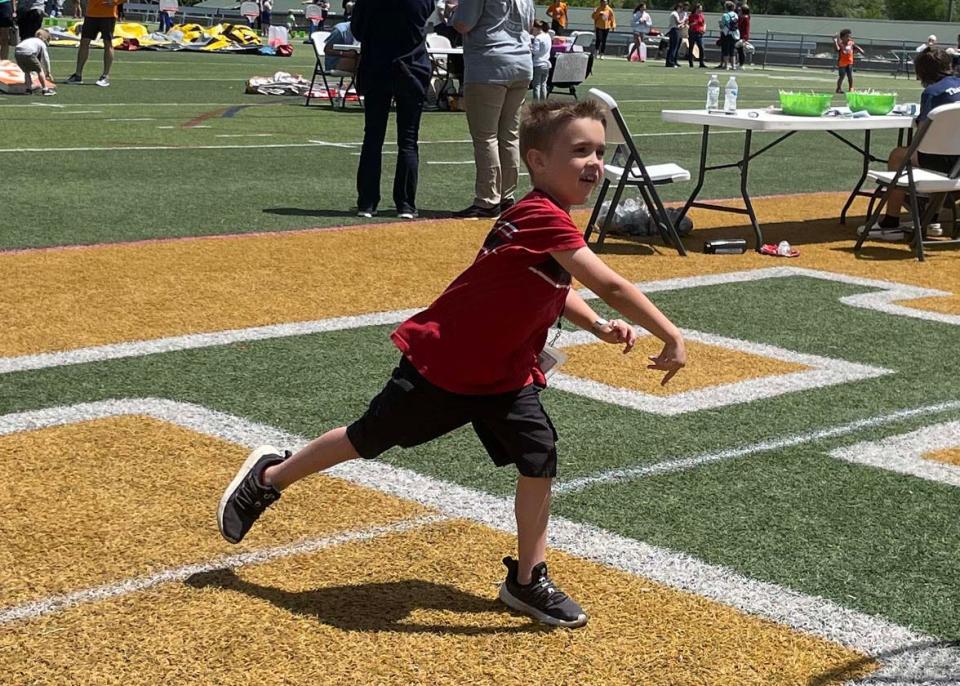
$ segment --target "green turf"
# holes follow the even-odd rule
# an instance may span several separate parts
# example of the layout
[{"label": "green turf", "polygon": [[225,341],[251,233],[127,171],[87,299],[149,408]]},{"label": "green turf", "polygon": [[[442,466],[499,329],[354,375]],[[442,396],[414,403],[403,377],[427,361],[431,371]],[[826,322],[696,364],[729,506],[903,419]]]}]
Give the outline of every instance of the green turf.
[{"label": "green turf", "polygon": [[[0,156],[7,192],[0,234],[0,249],[164,237],[305,228],[355,223],[355,174],[364,117],[357,109],[334,113],[325,106],[304,109],[301,99],[243,94],[245,79],[281,70],[311,75],[314,60],[306,45],[297,45],[294,58],[176,53],[118,53],[109,90],[91,85],[98,73],[100,53],[93,51],[82,86],[61,86],[55,98],[0,97]],[[674,161],[695,170],[701,142],[696,128],[662,123],[661,109],[700,107],[708,70],[667,70],[654,61],[641,66],[611,59],[596,63],[594,75],[581,87],[600,87],[618,98],[647,161]],[[423,120],[418,203],[425,216],[459,209],[471,203],[473,184],[472,147],[463,113],[426,113]],[[848,189],[857,172],[860,160],[823,133],[796,136],[752,164],[752,193],[761,194]],[[832,91],[832,77],[825,71],[752,71],[739,74],[742,107],[775,104],[780,87]],[[903,99],[917,100],[919,85],[903,79],[858,75],[860,85],[896,89]],[[737,195],[739,178],[733,171],[710,177],[702,193],[709,198]],[[737,159],[742,149],[742,134],[716,135],[710,148],[719,158]],[[74,49],[54,48],[54,74],[63,79],[73,70]],[[392,156],[386,155],[381,209],[391,214]],[[874,149],[883,153],[895,142],[892,132],[874,135]],[[690,192],[691,183],[664,188],[665,199],[680,199]],[[350,149],[312,144],[310,140],[354,144]],[[236,106],[246,106],[227,118],[221,113]],[[757,145],[772,139],[770,135],[756,135]],[[207,114],[200,128],[186,126]],[[113,150],[108,148],[149,148],[159,146],[174,148]],[[521,177],[521,192],[528,187],[527,177]]]},{"label": "green turf", "polygon": [[[960,638],[960,594],[954,582],[956,551],[960,549],[960,504],[952,487],[836,461],[825,454],[833,448],[892,435],[960,417],[957,410],[912,419],[806,445],[615,486],[596,486],[557,499],[558,513],[727,566],[749,576],[769,580],[948,638]],[[949,350],[955,338],[955,327],[840,305],[838,298],[869,289],[798,277],[656,293],[653,299],[681,325],[718,334],[890,368],[896,372],[884,377],[668,418],[638,412],[550,389],[543,398],[560,432],[561,479],[589,476],[610,468],[647,464],[752,444],[960,397],[960,362],[955,357],[908,353],[903,342],[914,341],[922,351]],[[384,381],[398,355],[387,338],[389,327],[370,328],[280,339],[6,375],[1,413],[109,398],[152,396],[193,402],[311,437],[357,416]],[[513,471],[493,469],[469,428],[413,450],[390,452],[384,459],[432,476],[503,495],[512,491]],[[771,309],[792,315],[770,318]],[[936,385],[917,381],[936,377]]]}]

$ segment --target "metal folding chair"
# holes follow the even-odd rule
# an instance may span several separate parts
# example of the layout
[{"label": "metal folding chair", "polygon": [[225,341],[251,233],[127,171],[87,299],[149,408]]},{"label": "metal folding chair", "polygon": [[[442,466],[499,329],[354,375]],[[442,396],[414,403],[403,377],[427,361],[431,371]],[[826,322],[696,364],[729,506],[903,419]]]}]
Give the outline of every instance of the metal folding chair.
[{"label": "metal folding chair", "polygon": [[[855,252],[859,252],[864,242],[869,238],[870,228],[876,224],[893,190],[898,189],[906,192],[913,229],[905,229],[913,232],[912,245],[918,260],[924,261],[924,247],[942,246],[960,243],[960,228],[957,217],[957,200],[960,195],[960,128],[960,104],[950,104],[933,109],[926,120],[920,124],[902,163],[896,171],[870,171],[867,176],[876,181],[878,186],[870,203],[867,221],[855,245]],[[950,240],[927,240],[927,227],[940,211],[949,197],[952,201],[953,215],[953,230]],[[912,159],[917,152],[932,154],[957,156],[957,161],[948,175],[914,166]],[[925,210],[920,213],[920,197],[925,197],[927,201]]]},{"label": "metal folding chair", "polygon": [[629,186],[638,189],[662,238],[677,249],[680,255],[686,256],[686,251],[672,221],[666,211],[655,186],[690,180],[690,173],[675,163],[668,163],[648,166],[644,164],[632,136],[615,100],[606,93],[597,89],[590,89],[590,95],[605,104],[607,111],[606,140],[608,144],[616,144],[616,150],[613,157],[624,156],[623,167],[610,163],[604,165],[604,179],[597,197],[584,237],[588,243],[595,228],[607,192],[611,185],[616,184],[612,200],[599,231],[595,247],[597,253],[601,250],[612,218],[621,198],[624,189]]},{"label": "metal folding chair", "polygon": [[[337,92],[339,96],[341,109],[345,107],[347,95],[355,80],[355,71],[335,70],[325,70],[325,61],[328,56],[324,54],[325,43],[331,32],[325,31],[318,31],[311,34],[311,42],[315,50],[316,61],[312,78],[305,102],[305,106],[309,106],[313,96],[314,89],[318,76],[323,84],[324,92],[329,98],[332,109],[337,107],[337,97],[330,94],[330,89],[327,77],[339,78]],[[344,89],[344,81],[347,81],[347,85]]]}]

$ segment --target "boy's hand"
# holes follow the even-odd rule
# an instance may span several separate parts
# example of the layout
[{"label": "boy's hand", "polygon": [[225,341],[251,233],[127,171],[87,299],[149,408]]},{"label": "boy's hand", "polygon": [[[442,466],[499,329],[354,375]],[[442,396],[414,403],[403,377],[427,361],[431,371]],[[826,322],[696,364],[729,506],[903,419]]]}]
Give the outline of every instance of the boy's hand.
[{"label": "boy's hand", "polygon": [[595,335],[602,340],[608,343],[617,344],[624,343],[623,354],[629,353],[634,347],[637,337],[636,330],[628,323],[618,319],[610,320],[607,325],[594,331]]},{"label": "boy's hand", "polygon": [[666,385],[680,369],[684,367],[686,363],[686,354],[685,347],[682,340],[675,342],[671,342],[665,343],[663,348],[659,355],[648,357],[653,362],[646,368],[654,370],[659,370],[667,372],[661,381],[661,385]]}]

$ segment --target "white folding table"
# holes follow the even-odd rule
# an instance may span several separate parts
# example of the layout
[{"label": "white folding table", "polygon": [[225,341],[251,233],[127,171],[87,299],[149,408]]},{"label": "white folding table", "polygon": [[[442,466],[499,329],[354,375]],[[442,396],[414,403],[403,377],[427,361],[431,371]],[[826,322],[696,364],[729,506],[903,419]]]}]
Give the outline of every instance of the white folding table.
[{"label": "white folding table", "polygon": [[[664,110],[661,115],[664,122],[699,125],[703,128],[697,184],[681,211],[679,222],[691,207],[748,215],[755,234],[757,251],[763,245],[763,237],[748,192],[748,174],[750,161],[796,133],[810,131],[828,133],[859,153],[863,160],[861,175],[843,207],[840,217],[841,223],[845,223],[847,211],[857,196],[871,194],[861,190],[871,162],[886,161],[873,156],[870,151],[871,132],[875,130],[898,130],[901,146],[905,130],[909,136],[914,119],[907,115],[893,115],[858,117],[806,117],[785,115],[762,109],[739,109],[735,115],[701,110]],[[740,175],[740,188],[744,209],[697,201],[706,172],[737,167]],[[707,166],[707,156],[710,128],[742,129],[745,133],[742,159],[737,162]],[[752,134],[756,132],[777,132],[783,134],[754,152],[751,148]],[[839,134],[861,130],[865,134],[862,148]]]}]

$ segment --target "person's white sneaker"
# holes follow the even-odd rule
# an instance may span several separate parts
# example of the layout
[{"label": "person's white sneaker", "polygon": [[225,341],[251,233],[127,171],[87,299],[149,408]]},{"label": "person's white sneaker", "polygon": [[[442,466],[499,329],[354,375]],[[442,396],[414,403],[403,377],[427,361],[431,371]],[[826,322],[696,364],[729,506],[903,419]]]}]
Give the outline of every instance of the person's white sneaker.
[{"label": "person's white sneaker", "polygon": [[896,241],[903,240],[906,234],[902,228],[882,228],[879,223],[875,223],[869,227],[862,225],[857,228],[857,235],[861,236],[865,233],[867,233],[868,238],[876,240],[891,241]]},{"label": "person's white sneaker", "polygon": [[102,87],[109,87],[110,85],[109,77],[105,76],[102,76],[95,82],[97,86]]},{"label": "person's white sneaker", "polygon": [[934,237],[942,237],[944,233],[941,223],[930,223],[927,228],[927,236]]}]

